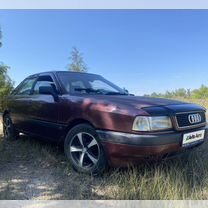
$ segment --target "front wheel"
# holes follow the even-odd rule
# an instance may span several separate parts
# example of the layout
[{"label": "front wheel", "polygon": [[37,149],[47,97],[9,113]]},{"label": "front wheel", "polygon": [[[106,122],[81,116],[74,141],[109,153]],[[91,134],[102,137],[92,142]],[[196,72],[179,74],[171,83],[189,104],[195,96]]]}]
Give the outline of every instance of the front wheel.
[{"label": "front wheel", "polygon": [[74,169],[79,172],[90,174],[97,175],[101,174],[104,170],[106,166],[106,160],[103,149],[101,143],[100,143],[96,132],[94,128],[87,124],[81,124],[76,126],[71,129],[66,137],[65,141],[64,146],[65,153],[67,157],[71,162]]},{"label": "front wheel", "polygon": [[18,138],[19,134],[19,133],[15,128],[9,115],[10,114],[6,114],[3,118],[3,130],[4,138],[7,140],[14,140]]}]

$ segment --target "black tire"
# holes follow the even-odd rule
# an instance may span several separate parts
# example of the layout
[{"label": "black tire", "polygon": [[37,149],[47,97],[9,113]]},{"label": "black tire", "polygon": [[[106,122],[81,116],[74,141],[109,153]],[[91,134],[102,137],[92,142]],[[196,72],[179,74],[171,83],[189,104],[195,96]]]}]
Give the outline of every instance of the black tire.
[{"label": "black tire", "polygon": [[4,139],[12,141],[12,140],[16,140],[19,136],[19,133],[15,128],[9,115],[10,114],[6,114],[3,118],[3,129]]},{"label": "black tire", "polygon": [[[97,134],[94,128],[87,124],[79,124],[71,129],[68,133],[65,139],[64,146],[64,150],[67,157],[70,161],[72,165],[73,168],[77,171],[83,173],[95,175],[101,175],[105,169],[106,167],[106,159],[103,148],[100,142]],[[80,137],[81,139],[82,142],[80,142]]]}]

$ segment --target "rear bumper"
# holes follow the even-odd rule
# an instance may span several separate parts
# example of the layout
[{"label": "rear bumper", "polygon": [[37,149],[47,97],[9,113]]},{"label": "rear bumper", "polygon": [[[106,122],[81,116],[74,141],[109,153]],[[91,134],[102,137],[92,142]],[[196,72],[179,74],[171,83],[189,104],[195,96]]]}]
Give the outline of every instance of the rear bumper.
[{"label": "rear bumper", "polygon": [[203,141],[198,143],[193,144],[186,148],[182,147],[182,139],[184,133],[193,132],[199,130],[205,129],[205,140],[208,136],[208,127],[203,127],[205,128],[196,129],[183,132],[173,132],[162,134],[147,135],[143,135],[124,133],[109,131],[102,131],[98,130],[97,132],[102,143],[104,148],[105,153],[108,159],[109,164],[112,166],[126,166],[132,164],[136,164],[148,159],[156,159],[165,155],[174,153],[178,153],[185,150],[195,147],[203,143]]}]

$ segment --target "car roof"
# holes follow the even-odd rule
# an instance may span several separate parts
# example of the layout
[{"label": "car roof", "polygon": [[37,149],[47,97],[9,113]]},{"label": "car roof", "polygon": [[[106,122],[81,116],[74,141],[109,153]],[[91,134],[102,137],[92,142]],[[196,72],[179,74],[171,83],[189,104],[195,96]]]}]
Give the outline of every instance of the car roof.
[{"label": "car roof", "polygon": [[91,73],[81,72],[66,71],[44,71],[46,72],[42,72],[38,73],[28,76],[28,78],[35,77],[33,76],[38,76],[46,74],[52,74],[63,73],[78,74],[86,74],[99,76],[101,75]]}]

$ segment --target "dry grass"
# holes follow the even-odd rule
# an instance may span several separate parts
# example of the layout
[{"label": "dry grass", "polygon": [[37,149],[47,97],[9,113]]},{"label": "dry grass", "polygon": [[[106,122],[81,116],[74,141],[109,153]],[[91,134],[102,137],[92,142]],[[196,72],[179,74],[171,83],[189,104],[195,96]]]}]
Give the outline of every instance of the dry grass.
[{"label": "dry grass", "polygon": [[[112,169],[105,173],[103,177],[97,178],[85,175],[79,174],[73,171],[70,165],[65,159],[62,148],[23,136],[18,140],[10,142],[6,141],[0,136],[0,199],[208,199],[208,167],[207,163],[208,159],[208,143],[207,141],[201,146],[171,160],[163,161],[156,163],[147,163],[138,167],[123,169]],[[208,102],[201,103],[207,106]]]},{"label": "dry grass", "polygon": [[207,109],[208,109],[208,99],[200,99],[186,98],[176,97],[172,99],[177,100],[179,100],[190,103],[194,103],[202,106]]}]

